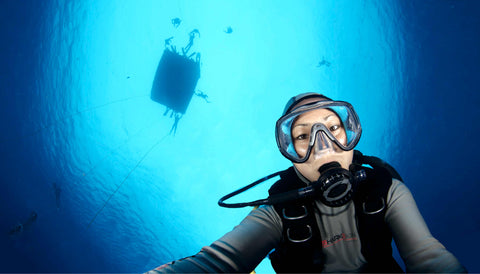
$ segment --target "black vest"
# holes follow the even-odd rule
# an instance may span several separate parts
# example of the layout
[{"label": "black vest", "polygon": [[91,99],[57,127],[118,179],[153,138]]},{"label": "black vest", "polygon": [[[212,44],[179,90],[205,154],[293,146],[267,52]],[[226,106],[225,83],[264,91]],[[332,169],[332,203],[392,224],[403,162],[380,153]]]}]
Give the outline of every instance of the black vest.
[{"label": "black vest", "polygon": [[[390,273],[403,271],[392,256],[392,236],[390,230],[384,220],[388,190],[392,183],[392,177],[401,179],[397,173],[389,166],[376,166],[372,169],[362,166],[364,156],[360,152],[355,152],[354,162],[350,168],[352,172],[362,168],[367,172],[367,179],[356,186],[355,193],[353,200],[357,219],[357,228],[361,243],[361,251],[368,263],[361,272],[377,272]],[[313,200],[299,200],[273,206],[282,219],[283,225],[283,239],[281,243],[269,256],[273,267],[277,273],[284,273],[321,272],[323,268],[322,247],[322,241],[315,217]],[[270,188],[269,194],[273,195],[300,188],[305,187],[305,183],[300,180],[291,166],[280,175],[281,179]]]}]

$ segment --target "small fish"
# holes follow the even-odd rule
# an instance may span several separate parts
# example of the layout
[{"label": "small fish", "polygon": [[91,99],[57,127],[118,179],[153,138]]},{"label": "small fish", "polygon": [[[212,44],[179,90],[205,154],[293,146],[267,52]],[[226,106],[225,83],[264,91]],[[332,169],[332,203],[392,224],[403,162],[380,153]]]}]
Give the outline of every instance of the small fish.
[{"label": "small fish", "polygon": [[327,61],[323,58],[323,60],[318,63],[317,67],[325,66],[329,67],[331,64],[331,63]]},{"label": "small fish", "polygon": [[225,33],[230,34],[233,32],[233,28],[232,30],[231,26],[228,26],[224,31]]}]

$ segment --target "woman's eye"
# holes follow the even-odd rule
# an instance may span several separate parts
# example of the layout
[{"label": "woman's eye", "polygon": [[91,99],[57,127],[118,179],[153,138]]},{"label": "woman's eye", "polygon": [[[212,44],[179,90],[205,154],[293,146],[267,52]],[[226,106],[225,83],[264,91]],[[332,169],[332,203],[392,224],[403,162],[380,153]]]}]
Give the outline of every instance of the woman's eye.
[{"label": "woman's eye", "polygon": [[294,139],[299,140],[303,140],[308,139],[308,134],[301,134],[299,135]]},{"label": "woman's eye", "polygon": [[341,127],[338,125],[334,125],[332,126],[328,129],[332,132],[333,132],[339,129]]}]

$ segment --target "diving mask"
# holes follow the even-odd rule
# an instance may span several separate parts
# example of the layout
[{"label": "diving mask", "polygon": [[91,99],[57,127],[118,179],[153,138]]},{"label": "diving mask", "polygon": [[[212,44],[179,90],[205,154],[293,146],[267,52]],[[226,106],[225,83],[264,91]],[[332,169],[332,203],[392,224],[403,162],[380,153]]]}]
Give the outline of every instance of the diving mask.
[{"label": "diving mask", "polygon": [[357,144],[360,138],[362,130],[358,116],[350,104],[342,101],[322,100],[302,105],[292,109],[278,120],[276,124],[276,141],[281,153],[290,160],[296,163],[302,163],[308,160],[314,149],[314,157],[322,157],[324,154],[341,150],[348,151],[354,148]]}]

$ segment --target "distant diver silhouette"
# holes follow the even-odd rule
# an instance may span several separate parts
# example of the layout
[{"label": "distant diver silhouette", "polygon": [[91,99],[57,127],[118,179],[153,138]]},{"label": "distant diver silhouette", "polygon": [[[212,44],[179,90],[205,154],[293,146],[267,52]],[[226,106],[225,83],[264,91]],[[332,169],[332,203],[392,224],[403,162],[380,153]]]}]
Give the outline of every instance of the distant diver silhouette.
[{"label": "distant diver silhouette", "polygon": [[199,38],[200,37],[200,33],[199,33],[198,29],[193,29],[189,34],[189,42],[185,48],[182,48],[182,52],[185,57],[188,53],[188,52],[193,44],[194,40],[197,34]]},{"label": "distant diver silhouette", "polygon": [[199,97],[204,99],[207,103],[211,103],[208,99],[208,95],[203,92],[199,90],[199,93],[195,92],[197,93],[194,93],[195,95]]},{"label": "distant diver silhouette", "polygon": [[56,206],[59,211],[60,207],[60,200],[61,188],[55,183],[53,183],[52,186],[54,190],[55,198],[56,202]]},{"label": "distant diver silhouette", "polygon": [[14,236],[12,235],[17,235],[23,232],[24,230],[29,228],[36,220],[38,215],[37,214],[34,210],[30,214],[29,218],[23,223],[20,223],[13,227],[8,233],[9,235]]},{"label": "distant diver silhouette", "polygon": [[163,115],[164,116],[166,116],[171,109],[168,107],[166,107],[166,109]]},{"label": "distant diver silhouette", "polygon": [[183,115],[176,113],[175,114],[175,121],[171,129],[169,134],[171,134],[173,132],[174,137],[175,136],[178,125],[179,120],[181,119]]},{"label": "distant diver silhouette", "polygon": [[165,46],[166,48],[171,45],[171,42],[174,37],[172,37],[174,36],[170,37],[164,40],[165,42]]},{"label": "distant diver silhouette", "polygon": [[228,26],[224,31],[225,33],[230,34],[233,32],[233,28],[232,30],[231,26]]},{"label": "distant diver silhouette", "polygon": [[175,18],[171,19],[171,21],[172,25],[176,28],[178,28],[178,27],[182,21],[180,18]]},{"label": "distant diver silhouette", "polygon": [[330,62],[326,61],[324,57],[323,57],[322,61],[319,62],[317,66],[318,67],[324,66],[328,67],[332,64]]}]

